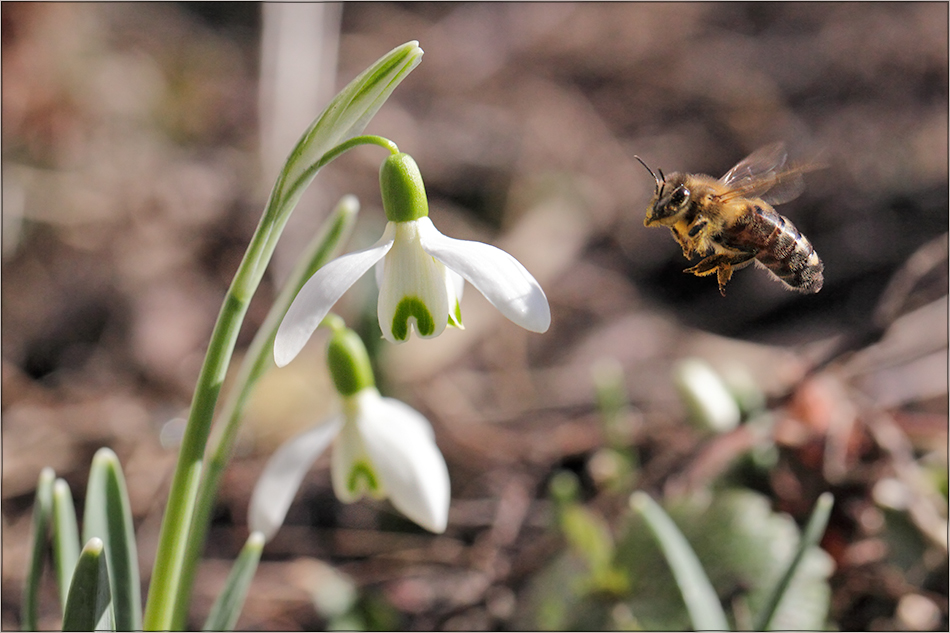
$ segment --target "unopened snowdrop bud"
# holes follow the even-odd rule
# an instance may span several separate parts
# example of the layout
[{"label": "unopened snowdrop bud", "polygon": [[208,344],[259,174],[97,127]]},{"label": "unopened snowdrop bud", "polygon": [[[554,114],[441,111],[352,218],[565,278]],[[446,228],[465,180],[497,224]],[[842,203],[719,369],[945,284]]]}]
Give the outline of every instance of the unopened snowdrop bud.
[{"label": "unopened snowdrop bud", "polygon": [[417,164],[410,155],[403,153],[390,155],[380,166],[380,183],[382,202],[388,220],[392,222],[409,222],[428,216],[428,205],[423,180]]},{"label": "unopened snowdrop bud", "polygon": [[694,421],[705,428],[718,433],[723,433],[733,430],[740,423],[741,413],[736,402],[714,370],[705,361],[695,358],[688,358],[678,363],[674,370],[676,384]]}]

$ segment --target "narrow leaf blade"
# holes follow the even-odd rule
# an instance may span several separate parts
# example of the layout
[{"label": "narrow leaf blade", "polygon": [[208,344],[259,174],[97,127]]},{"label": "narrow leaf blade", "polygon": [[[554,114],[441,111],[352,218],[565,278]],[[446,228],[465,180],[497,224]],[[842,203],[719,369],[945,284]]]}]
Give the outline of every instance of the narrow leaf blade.
[{"label": "narrow leaf blade", "polygon": [[695,553],[677,526],[661,507],[645,493],[637,492],[631,496],[630,504],[633,509],[641,514],[663,553],[680,590],[690,616],[691,621],[696,630],[728,630],[729,626],[716,592],[701,565]]},{"label": "narrow leaf blade", "polygon": [[241,612],[249,588],[260,559],[265,540],[264,535],[259,532],[252,532],[238,556],[222,590],[212,608],[204,627],[205,631],[226,630],[233,630]]},{"label": "narrow leaf blade", "polygon": [[103,541],[109,568],[116,630],[140,630],[142,626],[142,610],[137,549],[126,485],[119,460],[113,451],[103,447],[94,456],[90,473],[85,506],[83,540],[88,541],[95,536]]},{"label": "narrow leaf blade", "polygon": [[92,538],[81,551],[71,582],[64,612],[63,631],[92,631],[105,613],[110,601],[109,579],[103,543],[99,538]]},{"label": "narrow leaf blade", "polygon": [[32,516],[32,545],[30,553],[30,562],[25,580],[22,600],[21,619],[21,630],[28,631],[35,631],[38,626],[38,591],[48,539],[52,513],[55,472],[47,466],[41,472],[38,480]]},{"label": "narrow leaf blade", "polygon": [[834,500],[831,492],[824,492],[817,500],[813,511],[800,540],[799,545],[787,568],[770,594],[765,607],[758,613],[753,630],[768,630],[772,620],[780,604],[807,552],[810,548],[818,546],[827,526]]},{"label": "narrow leaf blade", "polygon": [[52,530],[54,558],[61,601],[61,606],[65,608],[71,579],[80,555],[80,539],[74,503],[69,486],[65,480],[57,479],[53,486],[53,519]]}]

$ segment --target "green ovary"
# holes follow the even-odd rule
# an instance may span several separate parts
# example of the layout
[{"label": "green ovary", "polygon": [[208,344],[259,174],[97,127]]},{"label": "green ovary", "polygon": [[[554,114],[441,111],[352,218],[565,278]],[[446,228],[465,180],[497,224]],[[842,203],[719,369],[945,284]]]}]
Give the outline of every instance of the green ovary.
[{"label": "green ovary", "polygon": [[419,298],[412,296],[407,296],[400,300],[393,317],[392,330],[393,337],[397,340],[404,341],[408,339],[409,333],[409,318],[414,317],[416,329],[420,336],[429,336],[434,333],[435,327],[433,318],[427,307]]}]

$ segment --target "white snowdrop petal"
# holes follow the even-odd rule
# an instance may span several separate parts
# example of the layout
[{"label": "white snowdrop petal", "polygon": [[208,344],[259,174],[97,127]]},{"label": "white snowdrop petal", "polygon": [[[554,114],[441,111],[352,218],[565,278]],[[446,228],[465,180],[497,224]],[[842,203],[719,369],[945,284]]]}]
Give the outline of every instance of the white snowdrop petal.
[{"label": "white snowdrop petal", "polygon": [[419,525],[435,533],[443,533],[446,527],[450,502],[450,487],[447,466],[434,440],[431,426],[424,416],[401,402],[372,394],[376,397],[362,401],[358,421],[366,452],[371,458],[388,496],[394,507]]},{"label": "white snowdrop petal", "polygon": [[414,328],[419,337],[428,338],[438,336],[446,327],[449,311],[446,282],[447,271],[443,265],[425,252],[420,246],[416,221],[394,223],[396,232],[392,248],[383,260],[382,274],[378,275],[379,291],[378,315],[381,331],[387,340],[394,343],[405,342]]},{"label": "white snowdrop petal", "polygon": [[291,503],[304,477],[313,463],[330,444],[338,433],[343,423],[342,417],[338,416],[292,438],[283,444],[271,457],[258,480],[251,497],[249,508],[248,524],[251,531],[260,531],[269,541],[282,524]]},{"label": "white snowdrop petal", "polygon": [[274,346],[275,363],[281,368],[295,358],[332,307],[349,288],[378,261],[384,257],[392,247],[395,232],[390,222],[380,240],[371,247],[342,256],[328,263],[317,271],[302,287],[283,319],[277,333]]},{"label": "white snowdrop petal", "polygon": [[420,240],[424,250],[441,262],[449,269],[457,273],[474,286],[505,316],[518,325],[534,332],[545,332],[549,328],[551,319],[549,304],[541,287],[531,274],[511,255],[495,247],[479,242],[454,239],[441,234],[427,218],[418,219]]}]

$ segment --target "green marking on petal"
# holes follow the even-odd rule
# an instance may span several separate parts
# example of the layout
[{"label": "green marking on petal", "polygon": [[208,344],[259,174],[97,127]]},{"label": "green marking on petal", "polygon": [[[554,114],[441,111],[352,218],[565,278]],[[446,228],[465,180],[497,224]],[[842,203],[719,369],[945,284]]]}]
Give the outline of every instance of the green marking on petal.
[{"label": "green marking on petal", "polygon": [[450,311],[447,322],[447,325],[461,329],[465,329],[462,323],[460,303],[459,301],[455,301],[454,305],[454,309]]},{"label": "green marking on petal", "polygon": [[347,489],[356,494],[365,491],[371,494],[379,491],[379,485],[375,473],[369,463],[362,461],[356,461],[350,472],[347,483]]},{"label": "green marking on petal", "polygon": [[435,329],[434,319],[426,306],[419,298],[412,296],[406,296],[398,304],[393,318],[392,329],[393,336],[396,340],[403,341],[408,340],[409,330],[408,318],[414,317],[416,328],[421,337],[432,335]]}]

